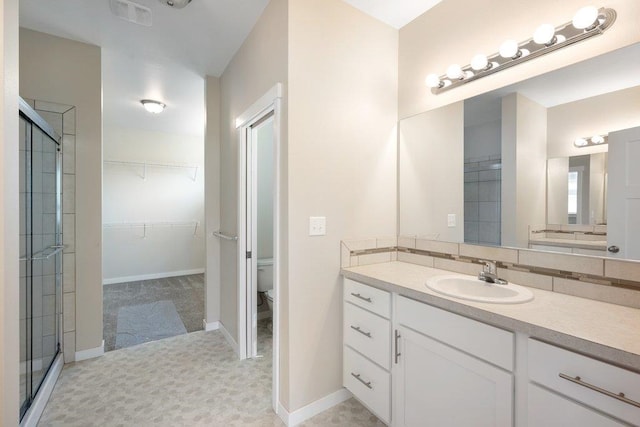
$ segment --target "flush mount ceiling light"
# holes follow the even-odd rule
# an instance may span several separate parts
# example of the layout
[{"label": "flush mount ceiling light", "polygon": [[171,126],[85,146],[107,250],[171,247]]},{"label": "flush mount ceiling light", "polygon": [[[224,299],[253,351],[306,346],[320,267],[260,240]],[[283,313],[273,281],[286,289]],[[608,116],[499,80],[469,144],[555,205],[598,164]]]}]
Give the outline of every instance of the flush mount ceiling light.
[{"label": "flush mount ceiling light", "polygon": [[189,4],[192,0],[158,0],[162,3],[166,5],[176,9],[180,9],[183,8]]},{"label": "flush mount ceiling light", "polygon": [[498,52],[488,56],[479,53],[473,57],[469,65],[462,67],[457,64],[453,64],[448,67],[445,74],[439,75],[434,73],[428,75],[425,81],[426,85],[431,88],[432,93],[437,94],[441,92],[475,80],[560,49],[596,35],[603,34],[614,22],[616,18],[615,10],[608,8],[597,8],[592,5],[579,9],[571,21],[557,27],[547,23],[541,25],[535,30],[532,38],[520,43],[512,39],[507,40],[501,44]]},{"label": "flush mount ceiling light", "polygon": [[166,104],[163,103],[158,101],[146,99],[144,99],[140,101],[144,108],[150,113],[158,114],[162,112],[165,108]]},{"label": "flush mount ceiling light", "polygon": [[591,137],[578,138],[573,142],[574,146],[578,148],[582,148],[592,146],[607,144],[608,142],[608,135],[595,135]]}]

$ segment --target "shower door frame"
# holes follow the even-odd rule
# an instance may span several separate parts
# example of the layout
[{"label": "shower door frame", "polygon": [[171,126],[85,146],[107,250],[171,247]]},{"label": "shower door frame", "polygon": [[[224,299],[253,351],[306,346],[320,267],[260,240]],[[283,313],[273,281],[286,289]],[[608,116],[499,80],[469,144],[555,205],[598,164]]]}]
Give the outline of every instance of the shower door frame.
[{"label": "shower door frame", "polygon": [[[25,369],[32,372],[26,376],[28,381],[26,401],[20,401],[19,415],[22,425],[35,425],[42,412],[63,365],[62,358],[62,339],[63,335],[62,304],[62,202],[61,194],[62,186],[62,140],[50,124],[43,119],[27,102],[19,97],[19,116],[24,119],[28,126],[35,126],[56,144],[55,167],[55,195],[56,213],[55,228],[54,251],[47,255],[46,259],[53,255],[55,259],[55,291],[54,326],[56,341],[56,350],[51,361],[37,387],[34,394],[33,379],[33,353],[25,357],[25,363],[29,362]],[[33,319],[27,338],[32,342],[26,347],[33,351]],[[35,260],[32,245],[26,256],[26,262],[31,264]],[[30,182],[32,186],[33,170],[30,170]],[[33,208],[30,208],[30,221],[33,217]],[[33,129],[29,133],[31,140],[33,137]],[[33,271],[32,265],[27,271]],[[31,276],[31,287],[33,282],[33,276]],[[34,153],[32,147],[29,153]],[[31,190],[27,193],[32,194]],[[29,279],[28,275],[25,280]]]}]

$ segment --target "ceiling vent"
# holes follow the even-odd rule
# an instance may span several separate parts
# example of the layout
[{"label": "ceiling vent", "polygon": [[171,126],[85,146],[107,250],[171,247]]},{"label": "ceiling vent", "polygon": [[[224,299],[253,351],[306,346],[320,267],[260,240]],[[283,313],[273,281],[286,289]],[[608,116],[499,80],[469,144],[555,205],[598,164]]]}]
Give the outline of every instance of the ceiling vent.
[{"label": "ceiling vent", "polygon": [[152,26],[152,12],[149,8],[127,0],[110,0],[110,7],[113,14],[122,19],[133,23],[145,26]]},{"label": "ceiling vent", "polygon": [[169,6],[176,9],[180,9],[183,8],[189,4],[192,0],[159,0],[160,2]]}]

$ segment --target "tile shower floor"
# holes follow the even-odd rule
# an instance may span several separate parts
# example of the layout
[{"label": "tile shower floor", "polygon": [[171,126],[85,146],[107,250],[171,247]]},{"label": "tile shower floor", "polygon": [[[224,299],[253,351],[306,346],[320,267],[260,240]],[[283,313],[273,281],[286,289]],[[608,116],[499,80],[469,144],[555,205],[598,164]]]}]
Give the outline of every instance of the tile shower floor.
[{"label": "tile shower floor", "polygon": [[[40,426],[284,426],[271,409],[272,338],[268,326],[270,318],[258,323],[258,346],[264,357],[240,362],[219,331],[206,332],[202,331],[172,337],[110,352],[99,358],[65,365],[41,419]],[[351,399],[301,424],[306,427],[333,426],[349,427],[384,426],[374,416],[355,400]]]},{"label": "tile shower floor", "polygon": [[103,289],[103,313],[105,352],[187,332],[203,330],[202,322],[204,317],[204,274],[197,274],[167,278],[105,285]]}]

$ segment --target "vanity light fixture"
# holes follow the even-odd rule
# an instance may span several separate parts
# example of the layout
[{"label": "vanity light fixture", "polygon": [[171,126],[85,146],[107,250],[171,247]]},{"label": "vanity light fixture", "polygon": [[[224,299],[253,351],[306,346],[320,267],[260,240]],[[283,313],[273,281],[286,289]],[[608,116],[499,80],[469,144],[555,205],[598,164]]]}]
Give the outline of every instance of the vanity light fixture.
[{"label": "vanity light fixture", "polygon": [[597,35],[603,34],[615,21],[616,13],[614,9],[608,8],[597,8],[593,6],[587,6],[578,10],[571,21],[557,27],[547,23],[540,25],[535,31],[532,38],[520,43],[512,39],[507,40],[500,45],[498,53],[488,56],[479,53],[473,57],[469,65],[462,67],[457,64],[453,64],[448,67],[445,74],[441,75],[433,73],[428,75],[425,82],[434,94],[442,92],[524,62],[541,56]]},{"label": "vanity light fixture", "polygon": [[591,137],[577,138],[573,143],[575,147],[580,148],[599,145],[606,144],[608,143],[608,135],[595,135]]},{"label": "vanity light fixture", "polygon": [[144,108],[150,113],[158,114],[162,112],[165,108],[166,104],[163,103],[158,101],[148,99],[144,99],[140,101]]}]

